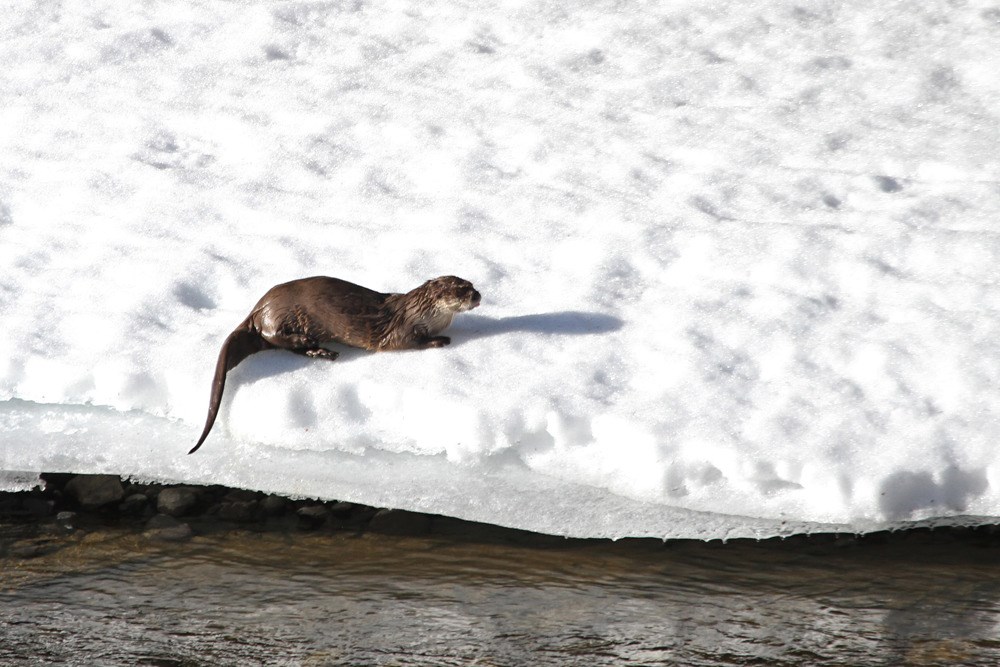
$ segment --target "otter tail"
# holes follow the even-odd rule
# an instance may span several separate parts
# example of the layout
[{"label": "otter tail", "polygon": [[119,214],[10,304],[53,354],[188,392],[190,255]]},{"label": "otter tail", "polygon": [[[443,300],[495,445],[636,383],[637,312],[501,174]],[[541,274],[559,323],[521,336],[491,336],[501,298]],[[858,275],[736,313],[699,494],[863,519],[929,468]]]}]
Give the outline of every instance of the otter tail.
[{"label": "otter tail", "polygon": [[216,419],[220,406],[226,378],[228,371],[252,354],[273,347],[262,338],[258,332],[252,329],[248,320],[243,323],[227,337],[220,351],[213,381],[208,413],[204,429],[197,443],[188,453],[192,454],[199,449],[207,437]]}]

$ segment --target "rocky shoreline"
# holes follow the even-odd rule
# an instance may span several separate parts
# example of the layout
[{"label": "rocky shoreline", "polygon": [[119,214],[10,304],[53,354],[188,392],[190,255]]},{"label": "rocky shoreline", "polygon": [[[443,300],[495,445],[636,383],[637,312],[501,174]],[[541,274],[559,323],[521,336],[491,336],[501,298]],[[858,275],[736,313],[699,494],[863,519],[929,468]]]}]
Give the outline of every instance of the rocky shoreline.
[{"label": "rocky shoreline", "polygon": [[436,535],[543,544],[566,543],[568,539],[441,516],[388,508],[378,508],[349,502],[298,499],[220,486],[140,484],[112,475],[82,475],[62,473],[43,473],[44,487],[30,491],[0,492],[0,523],[29,523],[52,526],[68,532],[93,530],[109,526],[133,528],[149,538],[160,540],[184,540],[198,534],[238,528],[266,531],[312,531],[370,533],[405,536]]},{"label": "rocky shoreline", "polygon": [[[152,540],[182,541],[201,534],[237,529],[263,531],[345,533],[359,535],[367,533],[400,536],[434,536],[449,539],[510,543],[544,547],[613,541],[564,538],[442,516],[345,502],[298,499],[220,486],[140,484],[112,475],[82,475],[62,473],[43,473],[44,488],[14,492],[0,492],[0,524],[31,524],[53,532],[80,534],[108,527],[131,529]],[[972,527],[927,527],[862,534],[810,534],[761,541],[795,548],[802,547],[858,546],[903,541],[916,544],[956,542],[982,547],[1000,547],[1000,525]],[[655,538],[627,538],[613,544],[653,546],[688,542],[680,539],[665,543]]]}]

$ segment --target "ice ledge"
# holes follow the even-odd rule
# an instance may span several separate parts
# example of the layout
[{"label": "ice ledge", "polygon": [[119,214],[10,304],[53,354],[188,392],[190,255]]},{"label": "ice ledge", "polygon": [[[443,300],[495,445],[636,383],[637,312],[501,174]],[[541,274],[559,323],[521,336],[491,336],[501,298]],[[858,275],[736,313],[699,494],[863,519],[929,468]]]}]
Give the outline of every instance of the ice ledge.
[{"label": "ice ledge", "polygon": [[836,523],[765,519],[690,510],[625,498],[601,489],[554,479],[513,464],[485,468],[452,464],[446,457],[370,451],[359,454],[331,451],[299,451],[217,438],[212,448],[192,457],[185,454],[191,426],[139,412],[121,412],[97,406],[49,405],[13,400],[0,403],[0,490],[19,491],[36,486],[40,472],[119,475],[139,482],[214,484],[300,498],[335,499],[368,505],[437,514],[559,536],[589,538],[652,537],[666,539],[705,539],[768,538],[799,534],[841,532],[860,533],[920,526],[971,526],[995,523],[996,517],[959,515],[912,521],[872,521]]}]

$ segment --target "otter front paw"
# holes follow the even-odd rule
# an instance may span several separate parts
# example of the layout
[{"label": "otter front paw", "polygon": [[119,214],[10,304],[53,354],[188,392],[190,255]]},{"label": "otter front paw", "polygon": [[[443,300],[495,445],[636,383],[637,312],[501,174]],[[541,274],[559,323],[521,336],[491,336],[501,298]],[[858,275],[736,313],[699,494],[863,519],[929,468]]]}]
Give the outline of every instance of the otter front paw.
[{"label": "otter front paw", "polygon": [[333,351],[323,348],[315,348],[313,349],[309,349],[305,351],[306,356],[313,358],[321,358],[330,360],[334,360],[339,356],[339,352]]}]

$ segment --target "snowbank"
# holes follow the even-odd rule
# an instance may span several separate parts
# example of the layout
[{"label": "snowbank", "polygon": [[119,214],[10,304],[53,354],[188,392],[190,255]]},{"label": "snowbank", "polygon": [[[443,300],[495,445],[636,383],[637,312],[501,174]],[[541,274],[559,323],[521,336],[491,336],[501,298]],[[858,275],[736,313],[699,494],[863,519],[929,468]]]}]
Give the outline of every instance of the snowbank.
[{"label": "snowbank", "polygon": [[[787,2],[650,5],[626,11],[606,3],[219,2],[177,2],[19,5],[0,28],[0,157],[0,304],[5,320],[0,355],[0,487],[21,488],[38,471],[109,472],[146,480],[205,482],[433,512],[558,534],[581,536],[757,537],[821,529],[869,530],[917,520],[994,521],[1000,514],[1000,470],[993,455],[1000,425],[999,146],[998,11],[941,2],[802,6]],[[186,457],[203,424],[214,360],[223,339],[270,285],[320,273],[386,291],[406,291],[428,278],[451,273],[473,281],[484,296],[480,310],[456,317],[447,349],[373,355],[348,350],[332,365],[274,351],[255,355],[231,373],[220,419],[202,450]]]}]

